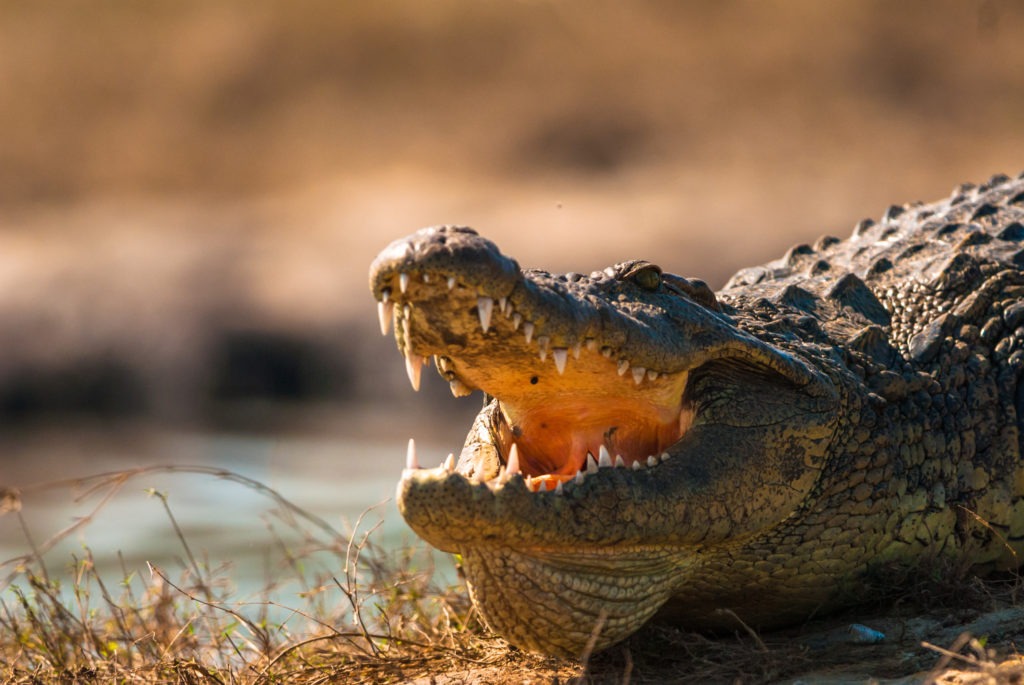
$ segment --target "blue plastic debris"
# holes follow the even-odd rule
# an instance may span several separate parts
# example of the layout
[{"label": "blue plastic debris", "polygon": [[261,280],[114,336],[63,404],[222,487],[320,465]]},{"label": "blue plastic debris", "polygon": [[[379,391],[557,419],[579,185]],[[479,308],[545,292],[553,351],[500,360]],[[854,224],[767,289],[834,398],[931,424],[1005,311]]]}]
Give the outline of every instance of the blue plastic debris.
[{"label": "blue plastic debris", "polygon": [[877,644],[883,642],[886,636],[881,632],[861,624],[851,624],[848,629],[849,635],[849,641],[854,644]]}]

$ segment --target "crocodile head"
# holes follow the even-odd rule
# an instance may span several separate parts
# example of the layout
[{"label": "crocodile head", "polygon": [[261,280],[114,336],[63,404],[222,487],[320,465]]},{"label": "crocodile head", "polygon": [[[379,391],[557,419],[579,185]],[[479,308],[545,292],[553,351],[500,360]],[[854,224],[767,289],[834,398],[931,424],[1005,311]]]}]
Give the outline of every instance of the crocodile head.
[{"label": "crocodile head", "polygon": [[421,370],[431,357],[457,397],[480,388],[486,399],[458,459],[429,470],[410,462],[398,487],[398,505],[408,524],[434,547],[460,555],[472,599],[490,627],[517,646],[552,654],[575,655],[620,641],[649,619],[680,587],[700,581],[702,557],[708,550],[734,548],[778,525],[798,508],[819,476],[834,428],[837,394],[828,378],[797,356],[767,344],[738,328],[704,283],[667,274],[649,261],[629,261],[586,276],[525,270],[470,228],[426,228],[385,248],[371,266],[370,283],[380,309],[382,332],[393,327],[414,388],[418,388]]}]

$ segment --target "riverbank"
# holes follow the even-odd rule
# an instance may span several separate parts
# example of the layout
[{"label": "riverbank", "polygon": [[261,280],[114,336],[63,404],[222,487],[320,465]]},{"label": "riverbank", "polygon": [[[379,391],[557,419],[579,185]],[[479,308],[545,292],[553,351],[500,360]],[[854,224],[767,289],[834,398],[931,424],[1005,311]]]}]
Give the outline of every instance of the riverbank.
[{"label": "riverbank", "polygon": [[[58,535],[79,541],[75,552],[61,554],[49,549],[53,539],[29,539],[24,556],[0,567],[6,577],[0,600],[0,681],[8,683],[71,682],[228,682],[251,683],[361,682],[476,683],[657,682],[828,683],[873,682],[1012,683],[1024,675],[1015,646],[1024,643],[1024,609],[1018,602],[1022,581],[1016,575],[981,580],[964,576],[952,568],[918,569],[912,574],[885,576],[885,600],[783,631],[759,633],[739,620],[732,634],[709,636],[655,624],[603,653],[566,661],[525,653],[487,633],[447,564],[417,541],[389,542],[376,511],[356,519],[348,530],[288,499],[277,490],[226,468],[165,465],[81,478],[76,488],[100,499],[95,511]],[[88,540],[115,527],[122,536],[135,524],[129,517],[101,524],[101,512],[157,472],[177,473],[194,492],[234,486],[270,503],[269,516],[249,522],[249,534],[267,533],[264,581],[259,590],[240,589],[234,565],[215,560],[201,537],[178,519],[174,498],[153,489],[147,494],[163,512],[165,522],[155,535],[176,549],[175,559],[166,565],[120,557],[121,569],[101,571]],[[7,490],[0,502],[0,520],[23,520],[26,511],[19,493]]]}]

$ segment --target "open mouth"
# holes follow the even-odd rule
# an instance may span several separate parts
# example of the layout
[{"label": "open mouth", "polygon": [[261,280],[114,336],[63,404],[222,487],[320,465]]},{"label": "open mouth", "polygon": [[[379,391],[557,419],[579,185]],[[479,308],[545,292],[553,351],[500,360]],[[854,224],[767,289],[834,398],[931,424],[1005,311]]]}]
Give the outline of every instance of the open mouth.
[{"label": "open mouth", "polygon": [[441,269],[418,265],[408,270],[395,269],[377,276],[378,307],[382,334],[393,328],[413,389],[419,389],[422,368],[431,358],[457,398],[478,389],[492,398],[485,410],[484,441],[495,452],[491,459],[480,457],[480,436],[471,436],[459,465],[459,471],[477,480],[500,486],[518,472],[532,491],[557,491],[603,468],[647,469],[669,458],[668,448],[683,437],[695,415],[686,394],[689,370],[668,368],[625,356],[612,340],[603,339],[597,326],[561,327],[557,333],[547,331],[550,317],[535,322],[530,316],[531,303],[525,296],[519,309],[517,294],[528,294],[521,288],[506,294],[481,291],[480,286]]},{"label": "open mouth", "polygon": [[[834,423],[835,390],[829,380],[799,357],[765,343],[735,327],[705,284],[668,274],[646,261],[626,262],[586,276],[525,270],[470,229],[442,227],[424,230],[389,245],[371,265],[370,286],[378,302],[382,333],[393,331],[414,390],[419,388],[423,368],[431,359],[457,398],[481,389],[486,399],[458,459],[447,460],[437,479],[454,472],[497,493],[520,475],[532,492],[566,493],[604,468],[624,475],[614,479],[624,496],[631,484],[650,483],[646,475],[673,472],[672,485],[691,499],[715,500],[711,493],[742,476],[786,490],[777,500],[786,506],[800,488],[784,487],[800,479],[801,487],[816,478],[816,465]],[[799,440],[791,430],[801,426]]]},{"label": "open mouth", "polygon": [[[410,440],[410,456],[397,490],[397,506],[412,530],[437,549],[460,554],[473,601],[492,629],[529,648],[577,654],[591,636],[596,617],[607,611],[606,645],[637,629],[679,587],[680,569],[693,569],[707,558],[695,552],[764,534],[800,508],[819,477],[837,425],[838,392],[830,376],[788,349],[785,337],[769,345],[737,324],[734,308],[719,302],[704,283],[667,274],[646,261],[626,262],[586,276],[526,270],[470,229],[442,227],[420,231],[385,248],[371,266],[370,287],[378,302],[382,333],[393,332],[414,390],[420,387],[422,369],[431,359],[457,398],[480,389],[486,397],[457,460],[452,454],[438,469],[420,469]],[[810,348],[827,368],[830,350]]]}]

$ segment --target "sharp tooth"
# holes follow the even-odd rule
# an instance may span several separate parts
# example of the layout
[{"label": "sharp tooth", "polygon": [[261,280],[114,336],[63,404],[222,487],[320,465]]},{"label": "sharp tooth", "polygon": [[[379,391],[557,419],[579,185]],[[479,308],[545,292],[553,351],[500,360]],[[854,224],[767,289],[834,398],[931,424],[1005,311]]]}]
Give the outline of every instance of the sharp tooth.
[{"label": "sharp tooth", "polygon": [[454,379],[449,382],[450,390],[454,397],[465,397],[471,395],[473,390],[458,379]]},{"label": "sharp tooth", "polygon": [[653,455],[649,455],[647,459],[647,466],[652,467],[656,466],[659,462],[658,463],[658,458]]},{"label": "sharp tooth", "polygon": [[582,483],[584,479],[586,474],[582,471],[577,471],[574,477],[574,483],[578,485]]},{"label": "sharp tooth", "polygon": [[[550,339],[546,336],[540,336],[536,339],[539,348],[542,354],[543,355],[546,355],[548,351]],[[542,360],[545,359],[542,355]]]},{"label": "sharp tooth", "polygon": [[482,329],[485,334],[490,326],[494,303],[494,300],[488,297],[480,296],[477,300],[479,318]]},{"label": "sharp tooth", "polygon": [[385,303],[389,302],[390,298],[391,290],[388,286],[382,289],[381,296],[381,301]]},{"label": "sharp tooth", "polygon": [[637,461],[632,462],[631,466],[632,470],[637,471],[644,467],[643,466],[641,462],[642,461],[637,460]]},{"label": "sharp tooth", "polygon": [[646,373],[646,368],[637,366],[632,369],[632,374],[635,384],[639,385],[645,377]]},{"label": "sharp tooth", "polygon": [[534,484],[532,476],[526,476],[525,480],[526,486],[529,490],[533,492],[537,492],[537,487],[536,489]]},{"label": "sharp tooth", "polygon": [[408,350],[405,357],[406,368],[409,379],[414,391],[418,391],[420,387],[421,371],[426,359]]},{"label": "sharp tooth", "polygon": [[392,302],[382,300],[381,302],[378,302],[378,311],[381,333],[385,336],[388,334],[393,316],[394,307],[394,303]]},{"label": "sharp tooth", "polygon": [[406,320],[410,319],[411,315],[411,304],[405,304],[402,310],[403,316]]},{"label": "sharp tooth", "polygon": [[518,330],[521,324],[523,319],[522,315],[517,312],[512,315],[513,329]]},{"label": "sharp tooth", "polygon": [[411,470],[415,470],[420,468],[417,458],[414,439],[410,438],[408,443],[406,465],[406,469]]},{"label": "sharp tooth", "polygon": [[507,297],[501,297],[498,301],[498,308],[500,313],[504,314],[506,310],[507,302]]},{"label": "sharp tooth", "polygon": [[532,339],[535,327],[533,323],[527,322],[523,325],[523,329],[526,343],[529,344]]},{"label": "sharp tooth", "polygon": [[660,461],[664,461],[668,460],[671,456],[668,452],[663,452],[660,456]]},{"label": "sharp tooth", "polygon": [[600,351],[601,355],[605,357],[605,358],[609,358],[612,356],[612,352],[613,352],[611,348],[606,346],[607,347],[602,347]]},{"label": "sharp tooth", "polygon": [[517,445],[513,443],[509,451],[507,462],[507,472],[509,476],[515,475],[520,473],[519,459]]},{"label": "sharp tooth", "polygon": [[588,452],[587,454],[586,467],[586,473],[589,474],[597,473],[599,467],[597,461],[592,453]]},{"label": "sharp tooth", "polygon": [[618,361],[617,370],[619,376],[624,375],[629,368],[629,361],[624,359]]},{"label": "sharp tooth", "polygon": [[454,276],[449,276],[447,279],[447,286],[448,290],[453,290],[456,284],[456,280]]},{"label": "sharp tooth", "polygon": [[558,482],[555,487],[555,493],[559,495],[565,494],[564,493],[563,485],[562,481],[558,481]]},{"label": "sharp tooth", "polygon": [[406,293],[410,278],[408,273],[403,272],[399,274],[399,285],[401,293]]},{"label": "sharp tooth", "polygon": [[609,452],[606,446],[602,445],[599,450],[598,464],[599,468],[611,467],[612,463]]},{"label": "sharp tooth", "polygon": [[657,380],[658,376],[659,378],[659,374],[657,371],[649,369],[647,372],[647,376],[648,380],[653,381]]},{"label": "sharp tooth", "polygon": [[559,374],[563,374],[566,368],[568,351],[564,348],[556,348],[552,350],[552,354],[556,368]]},{"label": "sharp tooth", "polygon": [[623,457],[617,454],[613,465],[617,468],[625,468],[625,463]]},{"label": "sharp tooth", "polygon": [[586,347],[590,351],[595,351],[597,348],[597,344],[596,340],[592,338],[588,338],[585,342]]},{"label": "sharp tooth", "polygon": [[499,473],[497,478],[497,482],[503,485],[509,480],[509,476],[505,467],[501,466],[499,469]]},{"label": "sharp tooth", "polygon": [[449,473],[454,472],[455,464],[455,460],[454,455],[450,453],[443,463],[443,468]]},{"label": "sharp tooth", "polygon": [[578,360],[581,352],[581,346],[578,342],[572,346],[571,349],[574,359]]}]

